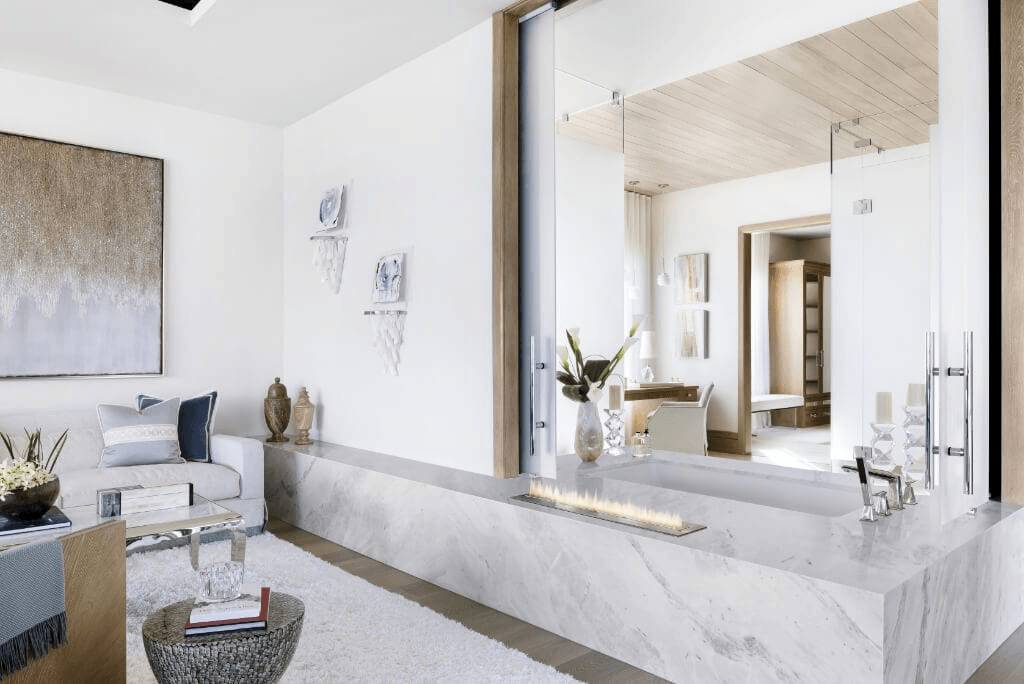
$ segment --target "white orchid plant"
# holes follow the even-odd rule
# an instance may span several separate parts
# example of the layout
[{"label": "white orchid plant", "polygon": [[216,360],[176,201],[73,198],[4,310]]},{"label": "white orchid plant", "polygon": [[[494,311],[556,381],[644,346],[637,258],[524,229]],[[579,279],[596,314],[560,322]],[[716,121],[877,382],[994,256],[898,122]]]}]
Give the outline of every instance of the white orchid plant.
[{"label": "white orchid plant", "polygon": [[639,320],[629,329],[628,334],[621,347],[611,360],[601,358],[585,359],[580,348],[579,328],[571,328],[566,331],[569,345],[560,345],[557,350],[562,370],[556,374],[556,379],[564,385],[562,389],[563,395],[573,401],[582,403],[590,401],[597,401],[605,384],[615,368],[624,357],[626,353],[638,340],[636,333],[643,321]]},{"label": "white orchid plant", "polygon": [[9,457],[0,463],[0,498],[6,496],[9,491],[29,489],[53,480],[55,476],[52,471],[66,442],[68,434],[68,429],[57,439],[49,454],[44,461],[42,449],[41,429],[31,433],[26,430],[27,441],[23,449],[17,451],[13,437],[0,432],[0,440],[8,451]]}]

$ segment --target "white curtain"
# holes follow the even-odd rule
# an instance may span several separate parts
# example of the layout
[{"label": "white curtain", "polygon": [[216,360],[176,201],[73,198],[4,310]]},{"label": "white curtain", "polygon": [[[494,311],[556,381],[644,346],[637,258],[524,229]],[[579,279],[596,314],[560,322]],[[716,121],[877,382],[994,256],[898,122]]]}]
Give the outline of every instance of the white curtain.
[{"label": "white curtain", "polygon": [[[651,290],[651,273],[652,197],[625,190],[624,286],[625,290],[624,305],[624,332],[632,325],[634,316],[641,315],[647,316],[643,329],[654,330]],[[628,352],[620,371],[625,377],[635,380],[639,379],[640,373],[638,344]]]},{"label": "white curtain", "polygon": [[[751,395],[766,394],[770,392],[769,312],[769,252],[770,232],[752,233],[751,240],[751,285],[750,300],[751,322],[750,336],[751,364]],[[770,415],[767,411],[753,414],[752,428],[757,429],[769,425]]]}]

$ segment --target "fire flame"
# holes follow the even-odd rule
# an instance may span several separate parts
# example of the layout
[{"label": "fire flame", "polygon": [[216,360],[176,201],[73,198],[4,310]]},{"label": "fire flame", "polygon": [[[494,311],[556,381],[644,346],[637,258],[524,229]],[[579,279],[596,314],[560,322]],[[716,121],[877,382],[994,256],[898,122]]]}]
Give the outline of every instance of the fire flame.
[{"label": "fire flame", "polygon": [[676,530],[683,530],[687,526],[680,515],[656,511],[627,502],[623,503],[600,498],[590,493],[581,493],[574,491],[563,491],[534,479],[530,481],[529,496],[546,499],[557,503],[599,513],[612,515],[638,522]]}]

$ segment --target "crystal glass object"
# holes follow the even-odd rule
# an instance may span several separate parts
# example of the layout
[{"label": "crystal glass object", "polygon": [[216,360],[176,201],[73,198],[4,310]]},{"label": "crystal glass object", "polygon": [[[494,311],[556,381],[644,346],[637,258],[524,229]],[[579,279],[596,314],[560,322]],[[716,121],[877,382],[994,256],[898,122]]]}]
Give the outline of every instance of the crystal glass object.
[{"label": "crystal glass object", "polygon": [[892,456],[892,451],[895,444],[895,439],[892,433],[897,425],[890,423],[869,423],[874,433],[870,443],[872,456],[871,461],[872,465],[885,468],[891,467],[894,463]]},{"label": "crystal glass object", "polygon": [[605,441],[608,446],[607,452],[612,455],[621,455],[626,451],[623,447],[624,441],[623,430],[622,410],[612,409],[603,409],[607,416],[604,426],[607,430]]},{"label": "crystal glass object", "polygon": [[244,577],[244,564],[236,561],[226,561],[202,567],[198,570],[200,585],[200,598],[207,601],[225,601],[237,598],[240,594],[241,587]]}]

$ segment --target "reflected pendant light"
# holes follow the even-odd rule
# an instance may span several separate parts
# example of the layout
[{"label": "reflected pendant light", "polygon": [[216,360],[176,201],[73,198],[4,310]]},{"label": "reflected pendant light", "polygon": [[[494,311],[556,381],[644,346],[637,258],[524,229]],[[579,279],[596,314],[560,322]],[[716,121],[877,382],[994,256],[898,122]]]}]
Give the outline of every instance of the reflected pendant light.
[{"label": "reflected pendant light", "polygon": [[[671,281],[671,277],[665,268],[665,263],[664,252],[665,248],[664,233],[664,224],[661,225],[661,272],[659,272],[656,278],[656,282],[659,287],[664,287],[670,285]],[[658,184],[659,189],[664,190],[669,187],[667,183]]]}]

